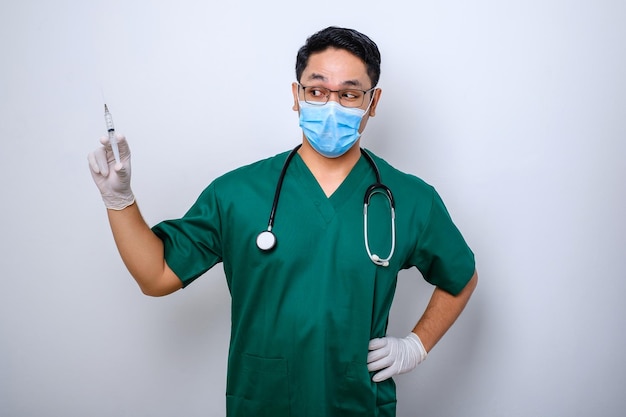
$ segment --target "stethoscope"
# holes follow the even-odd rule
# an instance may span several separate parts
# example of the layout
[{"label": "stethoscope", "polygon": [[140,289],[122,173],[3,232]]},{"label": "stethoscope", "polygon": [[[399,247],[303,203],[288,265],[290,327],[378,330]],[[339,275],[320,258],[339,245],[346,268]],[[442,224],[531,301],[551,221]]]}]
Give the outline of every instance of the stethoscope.
[{"label": "stethoscope", "polygon": [[[361,148],[361,152],[372,168],[375,174],[376,182],[371,185],[365,190],[363,215],[364,219],[364,235],[365,247],[368,255],[374,264],[381,266],[387,267],[395,249],[395,204],[393,196],[390,189],[381,182],[381,178],[379,170],[376,164],[368,152]],[[385,258],[372,254],[369,246],[368,229],[368,209],[372,196],[378,193],[385,195],[389,201],[391,216],[391,247],[389,255]],[[268,222],[268,227],[257,236],[256,243],[259,249],[263,251],[270,251],[276,246],[277,240],[275,235],[272,231],[277,207],[280,196],[283,181],[288,167],[301,145],[297,145],[289,154],[282,168],[277,184]]]}]

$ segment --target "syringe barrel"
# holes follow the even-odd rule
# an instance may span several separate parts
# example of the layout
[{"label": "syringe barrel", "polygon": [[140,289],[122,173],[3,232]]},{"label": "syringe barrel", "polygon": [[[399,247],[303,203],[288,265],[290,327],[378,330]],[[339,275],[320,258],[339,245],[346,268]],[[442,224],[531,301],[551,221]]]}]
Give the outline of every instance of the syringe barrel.
[{"label": "syringe barrel", "polygon": [[108,131],[114,131],[114,126],[113,122],[112,117],[109,111],[105,111],[105,120],[106,126]]}]

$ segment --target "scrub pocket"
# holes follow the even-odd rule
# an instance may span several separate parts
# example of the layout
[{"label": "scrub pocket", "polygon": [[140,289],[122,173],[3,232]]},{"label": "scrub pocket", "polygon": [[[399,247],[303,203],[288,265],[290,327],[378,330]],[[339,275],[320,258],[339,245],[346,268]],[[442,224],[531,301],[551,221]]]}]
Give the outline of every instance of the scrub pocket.
[{"label": "scrub pocket", "polygon": [[365,363],[351,362],[347,364],[344,375],[338,383],[337,395],[334,400],[335,401],[334,408],[341,411],[341,417],[373,416],[376,415],[377,400],[376,395],[376,386],[370,380],[369,372]]},{"label": "scrub pocket", "polygon": [[240,354],[230,363],[229,375],[227,387],[227,415],[234,417],[290,417],[289,403],[290,399],[289,393],[288,372],[287,360],[280,358],[266,358],[245,354]]}]

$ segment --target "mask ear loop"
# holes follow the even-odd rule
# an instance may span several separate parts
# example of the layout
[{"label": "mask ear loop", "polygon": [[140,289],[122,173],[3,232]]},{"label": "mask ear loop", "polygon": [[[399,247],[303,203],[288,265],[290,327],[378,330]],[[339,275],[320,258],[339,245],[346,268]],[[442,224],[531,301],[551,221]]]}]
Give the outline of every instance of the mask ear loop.
[{"label": "mask ear loop", "polygon": [[[364,119],[367,114],[369,118],[368,112],[369,113],[371,106],[373,102],[374,96],[374,92],[376,91],[376,87],[373,87],[371,91],[371,97],[369,101],[369,103],[363,114],[361,118],[361,123],[362,123],[363,117]],[[359,137],[361,137],[361,133],[359,130],[358,133]],[[377,181],[380,183],[379,178]],[[360,127],[359,125],[359,129],[360,131]]]},{"label": "mask ear loop", "polygon": [[373,102],[374,96],[374,92],[375,92],[377,88],[376,87],[372,87],[374,88],[371,91],[371,97],[368,105],[365,111],[364,115],[368,113]]}]

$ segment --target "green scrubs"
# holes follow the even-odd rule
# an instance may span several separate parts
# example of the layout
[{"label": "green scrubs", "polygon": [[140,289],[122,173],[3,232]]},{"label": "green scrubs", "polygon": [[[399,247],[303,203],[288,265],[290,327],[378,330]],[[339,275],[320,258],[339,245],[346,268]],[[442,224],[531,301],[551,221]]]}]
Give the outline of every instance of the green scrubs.
[{"label": "green scrubs", "polygon": [[[222,262],[231,296],[232,322],[227,385],[227,412],[229,417],[307,417],[394,416],[396,403],[395,385],[392,379],[377,383],[372,381],[366,362],[369,339],[385,336],[389,312],[394,295],[398,271],[415,266],[429,282],[455,294],[463,288],[474,273],[474,257],[434,189],[416,177],[402,173],[374,155],[383,182],[392,190],[396,204],[396,249],[388,267],[376,266],[369,258],[365,249],[363,227],[363,202],[365,189],[375,181],[374,172],[363,156],[331,198],[326,196],[298,154],[293,158],[285,176],[273,230],[277,238],[277,245],[272,252],[263,252],[256,247],[256,235],[266,228],[277,181],[287,153],[282,154],[230,172],[211,183],[183,218],[160,223],[152,229],[164,241],[166,261],[186,286],[218,262]],[[386,258],[391,246],[390,213],[386,196],[376,193],[371,201],[368,215],[369,242],[372,252]]]}]

